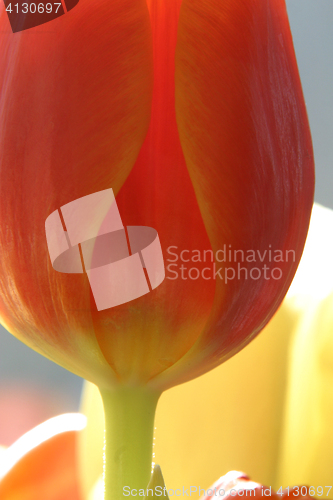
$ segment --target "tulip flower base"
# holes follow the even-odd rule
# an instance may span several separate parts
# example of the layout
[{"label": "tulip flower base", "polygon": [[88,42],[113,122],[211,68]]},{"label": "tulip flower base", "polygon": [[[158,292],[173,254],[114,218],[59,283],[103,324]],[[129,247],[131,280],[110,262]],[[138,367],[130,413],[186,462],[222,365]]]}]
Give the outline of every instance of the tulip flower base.
[{"label": "tulip flower base", "polygon": [[151,472],[154,425],[155,410],[160,394],[146,388],[136,387],[120,387],[113,390],[100,390],[105,412],[105,447],[104,462],[105,500],[118,500],[123,497],[124,488],[140,490],[145,490],[150,480]]}]

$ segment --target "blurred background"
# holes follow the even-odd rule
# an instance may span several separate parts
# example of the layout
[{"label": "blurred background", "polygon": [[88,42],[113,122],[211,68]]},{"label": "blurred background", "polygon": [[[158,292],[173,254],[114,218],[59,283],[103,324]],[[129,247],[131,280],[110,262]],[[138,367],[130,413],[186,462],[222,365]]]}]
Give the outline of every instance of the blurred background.
[{"label": "blurred background", "polygon": [[[333,54],[333,0],[287,0],[287,5],[297,58],[311,127],[316,163],[316,201],[333,209]],[[0,326],[0,444],[9,445],[30,428],[55,415],[66,412],[78,411],[83,380],[72,374],[33,351],[16,339]]]}]

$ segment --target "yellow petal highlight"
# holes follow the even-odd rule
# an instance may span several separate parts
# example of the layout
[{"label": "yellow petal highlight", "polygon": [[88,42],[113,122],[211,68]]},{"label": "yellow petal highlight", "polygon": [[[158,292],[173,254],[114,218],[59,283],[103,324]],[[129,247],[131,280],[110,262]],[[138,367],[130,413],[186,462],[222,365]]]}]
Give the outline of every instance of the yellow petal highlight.
[{"label": "yellow petal highlight", "polygon": [[333,293],[322,302],[315,304],[309,308],[298,328],[292,346],[290,358],[290,371],[285,418],[285,428],[281,458],[279,482],[284,485],[295,483],[301,484],[305,483],[315,487],[328,485],[332,485],[333,475],[333,329]]},{"label": "yellow petal highlight", "polygon": [[94,495],[99,495],[95,491],[95,487],[99,491],[96,481],[102,473],[103,469],[103,455],[105,422],[103,404],[98,388],[93,384],[85,382],[80,411],[86,416],[89,423],[83,430],[78,437],[78,448],[77,452],[78,468],[80,472],[80,486],[83,498],[95,498]]},{"label": "yellow petal highlight", "polygon": [[162,467],[169,486],[173,488],[195,485],[207,488],[216,478],[230,470],[243,470],[262,484],[275,485],[275,472],[277,465],[286,387],[287,351],[293,324],[295,320],[283,305],[274,318],[257,339],[245,349],[223,365],[196,380],[175,388],[162,395],[157,412],[155,438],[155,459]]},{"label": "yellow petal highlight", "polygon": [[88,494],[83,497],[84,499],[89,500],[103,500],[104,498],[104,483],[103,478],[101,475],[98,480],[96,482],[94,486]]}]

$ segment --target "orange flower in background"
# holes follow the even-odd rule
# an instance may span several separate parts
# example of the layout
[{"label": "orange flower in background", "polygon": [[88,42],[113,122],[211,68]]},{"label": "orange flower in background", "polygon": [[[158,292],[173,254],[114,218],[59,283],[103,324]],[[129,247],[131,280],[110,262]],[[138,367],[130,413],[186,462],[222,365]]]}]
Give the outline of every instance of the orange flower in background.
[{"label": "orange flower in background", "polygon": [[[264,327],[279,305],[290,284],[303,249],[313,198],[313,160],[310,134],[284,1],[200,1],[122,0],[94,2],[82,0],[71,12],[45,25],[12,35],[4,7],[0,13],[1,34],[0,85],[1,90],[0,237],[2,252],[0,267],[0,306],[2,322],[8,330],[31,347],[70,370],[108,389],[118,382],[148,384],[159,391],[207,371],[236,353]],[[57,274],[50,264],[45,237],[45,221],[50,213],[75,199],[112,187],[125,223],[157,228],[166,260],[169,246],[188,251],[220,250],[224,247],[259,252],[263,265],[270,266],[268,251],[294,251],[295,259],[279,262],[282,279],[246,279],[244,275],[227,283],[222,279],[166,279],[156,290],[132,302],[97,312],[86,275]],[[237,264],[231,261],[229,268],[236,270]],[[252,263],[243,262],[248,272]]]},{"label": "orange flower in background", "polygon": [[76,458],[77,454],[76,446],[79,432],[85,425],[85,416],[78,414],[65,414],[53,418],[44,422],[23,435],[10,447],[4,450],[0,450],[0,496],[2,500],[85,500],[81,494],[78,479]]}]

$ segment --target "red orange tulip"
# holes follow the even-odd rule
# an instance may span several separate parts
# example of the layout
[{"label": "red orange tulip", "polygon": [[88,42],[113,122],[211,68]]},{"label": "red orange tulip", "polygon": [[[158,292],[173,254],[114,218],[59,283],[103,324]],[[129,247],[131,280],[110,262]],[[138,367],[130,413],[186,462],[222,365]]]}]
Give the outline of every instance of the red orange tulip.
[{"label": "red orange tulip", "polygon": [[[313,199],[313,155],[308,123],[284,0],[235,0],[146,0],[81,0],[74,9],[50,23],[13,34],[3,5],[0,14],[0,243],[2,251],[0,263],[0,318],[9,331],[39,352],[109,392],[120,382],[129,412],[133,386],[148,386],[147,398],[155,401],[162,390],[204,373],[229,358],[251,341],[272,317],[291,283],[304,245]],[[210,267],[216,272],[217,253],[225,248],[258,255],[262,267],[272,268],[271,252],[281,252],[278,275],[246,277],[253,267],[250,260],[242,262],[243,271],[235,278],[239,263],[230,261],[229,283],[225,274],[207,278],[206,262],[198,262],[199,276],[166,280],[155,290],[129,303],[98,312],[85,274],[63,274],[53,270],[46,246],[45,220],[54,211],[76,199],[110,188],[114,191],[124,224],[154,227],[158,232],[166,260],[171,247],[199,256],[210,250],[216,257]],[[293,259],[284,257],[292,251]]]},{"label": "red orange tulip", "polygon": [[[140,0],[90,2],[82,0],[71,12],[45,25],[12,35],[4,8],[1,13],[0,64],[1,107],[0,234],[1,243],[0,284],[2,322],[14,335],[56,362],[104,387],[112,387],[116,381],[146,383],[163,388],[197,375],[222,362],[248,343],[261,329],[276,310],[293,277],[304,244],[313,197],[313,161],[309,129],[284,2],[280,0],[219,2]],[[47,251],[44,224],[50,212],[75,199],[111,187],[114,191],[125,224],[152,226],[158,230],[164,254],[170,245],[183,249],[219,251],[225,244],[237,249],[261,251],[262,256],[267,249],[295,250],[295,261],[281,262],[283,279],[235,279],[226,285],[222,279],[166,279],[159,288],[129,304],[98,312],[92,300],[86,275],[59,274],[52,269]]]}]

